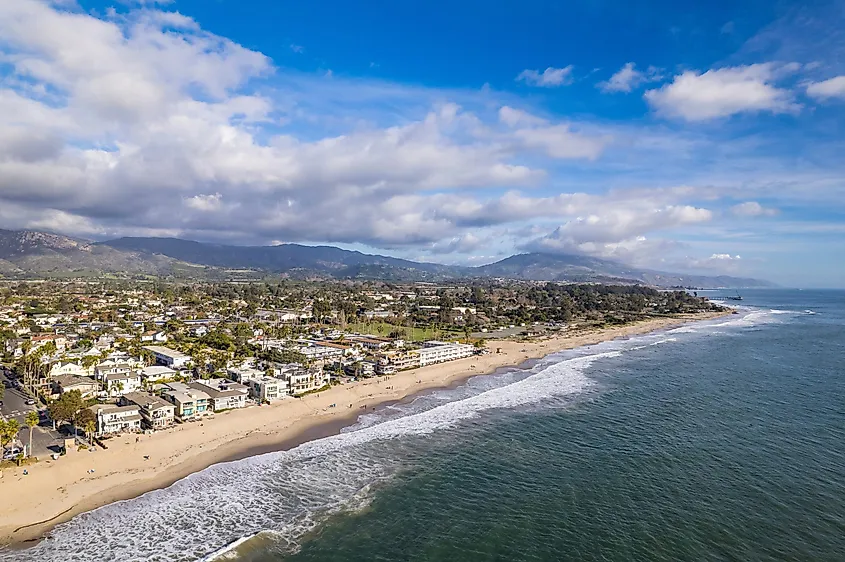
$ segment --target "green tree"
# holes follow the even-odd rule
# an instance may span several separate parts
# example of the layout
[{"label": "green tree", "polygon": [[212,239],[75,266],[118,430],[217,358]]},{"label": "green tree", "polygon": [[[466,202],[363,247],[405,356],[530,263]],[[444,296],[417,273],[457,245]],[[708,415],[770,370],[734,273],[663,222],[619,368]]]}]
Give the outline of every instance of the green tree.
[{"label": "green tree", "polygon": [[25,419],[26,424],[29,428],[29,443],[28,456],[32,456],[32,449],[33,429],[38,425],[39,421],[39,415],[37,411],[30,411],[26,414]]},{"label": "green tree", "polygon": [[14,441],[17,437],[17,435],[20,430],[20,423],[16,420],[12,419],[7,421],[0,421],[0,449],[4,449],[6,445]]},{"label": "green tree", "polygon": [[84,404],[82,399],[81,392],[77,390],[73,390],[62,394],[59,399],[48,405],[48,413],[51,419],[58,424],[65,422],[72,422],[75,418],[78,412],[82,409]]},{"label": "green tree", "polygon": [[73,421],[75,426],[83,430],[87,434],[90,440],[96,429],[96,416],[89,408],[80,409],[75,416]]}]

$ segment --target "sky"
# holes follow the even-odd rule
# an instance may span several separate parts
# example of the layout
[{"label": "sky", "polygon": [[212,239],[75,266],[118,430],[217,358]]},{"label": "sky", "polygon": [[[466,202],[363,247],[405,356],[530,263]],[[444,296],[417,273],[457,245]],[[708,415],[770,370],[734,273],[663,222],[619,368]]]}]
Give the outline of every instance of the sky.
[{"label": "sky", "polygon": [[845,287],[845,0],[710,2],[618,0],[573,1],[377,0],[358,2],[319,0],[0,0],[0,228],[44,230],[91,240],[130,236],[170,236],[230,244],[324,244],[423,261],[476,265],[524,252],[584,254],[665,271],[752,276],[796,287]]}]

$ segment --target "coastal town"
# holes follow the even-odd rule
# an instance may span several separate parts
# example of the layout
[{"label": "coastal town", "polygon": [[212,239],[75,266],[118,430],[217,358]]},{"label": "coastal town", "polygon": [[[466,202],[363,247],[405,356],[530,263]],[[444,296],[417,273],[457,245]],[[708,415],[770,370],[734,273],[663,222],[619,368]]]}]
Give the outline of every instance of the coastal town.
[{"label": "coastal town", "polygon": [[259,407],[323,391],[332,387],[494,352],[496,339],[546,337],[584,326],[625,323],[640,316],[711,310],[714,306],[684,292],[659,292],[648,288],[505,283],[482,286],[395,285],[380,283],[294,283],[177,285],[119,282],[49,282],[7,284],[0,293],[0,351],[3,355],[2,458],[8,466],[48,457],[55,459],[73,449],[107,447],[110,439],[123,434],[159,432],[232,410]]}]

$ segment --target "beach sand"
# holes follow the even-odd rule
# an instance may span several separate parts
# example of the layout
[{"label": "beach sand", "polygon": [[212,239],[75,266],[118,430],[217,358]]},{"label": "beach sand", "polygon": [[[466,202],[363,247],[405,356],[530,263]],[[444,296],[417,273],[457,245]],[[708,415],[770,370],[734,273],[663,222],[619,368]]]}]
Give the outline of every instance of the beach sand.
[{"label": "beach sand", "polygon": [[24,546],[26,542],[40,539],[54,526],[78,514],[113,502],[136,497],[148,491],[168,486],[177,480],[214,464],[287,448],[338,432],[364,412],[385,403],[401,400],[422,391],[449,386],[474,376],[494,372],[497,368],[516,365],[558,351],[673,327],[687,322],[707,319],[730,313],[710,313],[680,317],[648,319],[635,324],[590,331],[576,331],[551,338],[526,342],[494,339],[488,342],[489,354],[402,372],[386,377],[379,377],[333,387],[328,390],[300,398],[287,398],[270,405],[226,412],[149,435],[127,435],[107,440],[108,450],[72,452],[56,460],[46,460],[27,467],[29,474],[23,476],[23,468],[5,469],[0,480],[0,543]]}]

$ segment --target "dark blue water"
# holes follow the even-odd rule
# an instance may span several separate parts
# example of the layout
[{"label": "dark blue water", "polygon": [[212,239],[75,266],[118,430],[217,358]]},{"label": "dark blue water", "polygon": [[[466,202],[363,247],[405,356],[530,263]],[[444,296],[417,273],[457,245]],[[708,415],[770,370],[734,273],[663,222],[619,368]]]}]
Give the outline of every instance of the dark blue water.
[{"label": "dark blue water", "polygon": [[212,467],[164,490],[86,514],[56,529],[53,539],[25,552],[0,555],[0,560],[196,560],[242,537],[252,537],[224,556],[251,561],[505,561],[585,560],[590,561],[845,560],[845,291],[747,291],[740,315],[670,331],[556,354],[529,368],[476,378],[462,388],[436,392],[367,416],[348,432],[286,451]]},{"label": "dark blue water", "polygon": [[494,414],[483,429],[467,428],[471,438],[429,449],[424,460],[377,494],[367,511],[335,518],[307,539],[296,555],[265,554],[260,560],[332,561],[377,560],[668,560],[845,560],[845,292],[760,291],[746,294],[744,304],[766,311],[742,324],[667,335],[678,339],[597,362],[584,373],[597,385],[570,405]]}]

